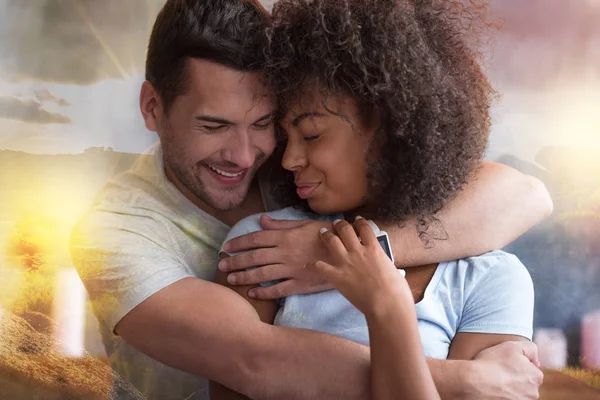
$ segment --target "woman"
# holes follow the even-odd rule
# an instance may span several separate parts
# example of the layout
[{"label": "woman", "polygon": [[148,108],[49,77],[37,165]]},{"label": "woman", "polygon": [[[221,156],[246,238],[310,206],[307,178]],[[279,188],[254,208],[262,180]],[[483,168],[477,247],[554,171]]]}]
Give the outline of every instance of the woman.
[{"label": "woman", "polygon": [[[365,219],[400,223],[415,217],[424,240],[437,236],[438,225],[434,215],[459,191],[479,165],[488,140],[490,125],[489,109],[493,91],[480,68],[478,53],[473,50],[472,33],[477,31],[477,16],[460,1],[326,0],[281,0],[275,6],[267,73],[278,92],[281,113],[282,165],[287,172],[287,182],[277,193],[292,206],[268,215],[278,219],[324,219],[333,221],[332,228],[320,234],[331,254],[330,260],[306,265],[322,273],[338,290],[306,295],[290,296],[278,302],[251,301],[263,321],[278,325],[319,330],[372,346],[372,399],[405,398],[430,399],[438,396],[426,366],[425,357],[470,359],[486,348],[508,340],[524,340],[532,338],[533,287],[527,270],[514,256],[498,251],[425,269],[425,294],[413,296],[410,286],[379,247]],[[231,230],[227,240],[260,229],[257,215],[242,220]],[[237,398],[215,390],[213,398]],[[216,279],[227,284],[222,275]]]}]

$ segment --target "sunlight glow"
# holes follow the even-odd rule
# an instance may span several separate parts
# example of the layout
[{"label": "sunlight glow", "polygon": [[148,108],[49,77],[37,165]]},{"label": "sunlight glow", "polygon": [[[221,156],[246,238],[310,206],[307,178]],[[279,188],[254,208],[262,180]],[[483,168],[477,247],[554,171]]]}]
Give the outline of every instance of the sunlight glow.
[{"label": "sunlight glow", "polygon": [[74,269],[69,268],[61,271],[57,274],[55,290],[55,297],[53,303],[53,320],[56,324],[55,341],[56,350],[61,354],[72,357],[80,357],[84,355],[84,334],[85,308],[87,297],[85,289],[77,273]]},{"label": "sunlight glow", "polygon": [[106,54],[120,73],[122,74],[123,78],[129,78],[129,76],[125,69],[119,60],[108,44],[103,38],[98,30],[89,17],[85,9],[79,2],[79,0],[70,0],[73,6],[90,30],[95,39],[96,39]]},{"label": "sunlight glow", "polygon": [[600,149],[600,90],[589,90],[581,91],[566,92],[562,104],[559,104],[560,110],[556,115],[556,119],[553,128],[555,134],[562,136],[564,141],[576,146],[580,147]]}]

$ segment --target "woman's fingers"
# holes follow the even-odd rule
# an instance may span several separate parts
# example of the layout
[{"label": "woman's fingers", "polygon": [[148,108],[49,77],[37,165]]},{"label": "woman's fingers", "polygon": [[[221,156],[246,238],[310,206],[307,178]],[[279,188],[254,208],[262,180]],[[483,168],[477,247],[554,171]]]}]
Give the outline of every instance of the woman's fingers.
[{"label": "woman's fingers", "polygon": [[377,244],[377,239],[373,231],[373,230],[369,224],[365,219],[361,217],[357,217],[356,221],[355,221],[354,225],[359,235],[364,246],[369,246]]},{"label": "woman's fingers", "polygon": [[341,241],[348,252],[357,250],[362,246],[357,235],[352,225],[350,225],[347,221],[343,220],[336,220],[333,224],[334,229],[341,240]]},{"label": "woman's fingers", "polygon": [[326,228],[322,228],[320,231],[320,235],[321,239],[325,245],[329,252],[334,258],[336,262],[342,262],[347,258],[348,253],[345,247],[340,238]]}]

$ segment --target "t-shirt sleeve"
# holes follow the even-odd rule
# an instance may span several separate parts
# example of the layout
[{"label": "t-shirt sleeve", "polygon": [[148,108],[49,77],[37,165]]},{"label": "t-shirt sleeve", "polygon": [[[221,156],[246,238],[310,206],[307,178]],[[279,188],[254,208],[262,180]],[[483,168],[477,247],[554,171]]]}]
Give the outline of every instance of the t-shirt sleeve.
[{"label": "t-shirt sleeve", "polygon": [[502,252],[494,252],[481,256],[468,259],[470,276],[465,282],[465,301],[462,315],[457,332],[500,334],[506,334],[522,336],[531,340],[533,332],[534,290],[530,274],[516,256]]},{"label": "t-shirt sleeve", "polygon": [[116,325],[130,311],[149,297],[169,285],[184,278],[195,276],[186,267],[184,263],[173,250],[167,230],[161,221],[150,216],[96,211],[92,211],[81,220],[71,234],[70,249],[73,262],[85,287],[97,318],[113,332]]}]

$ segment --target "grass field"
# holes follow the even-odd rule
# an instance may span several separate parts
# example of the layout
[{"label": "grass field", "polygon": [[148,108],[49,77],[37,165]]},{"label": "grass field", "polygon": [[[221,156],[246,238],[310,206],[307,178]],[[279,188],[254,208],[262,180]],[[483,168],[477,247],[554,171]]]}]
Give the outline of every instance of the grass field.
[{"label": "grass field", "polygon": [[587,384],[595,388],[600,389],[600,370],[589,369],[569,368],[560,371]]}]

